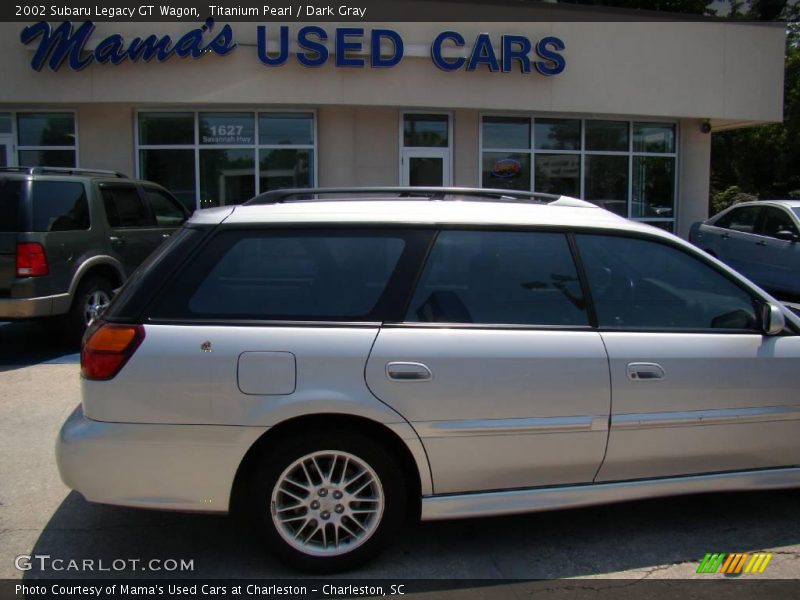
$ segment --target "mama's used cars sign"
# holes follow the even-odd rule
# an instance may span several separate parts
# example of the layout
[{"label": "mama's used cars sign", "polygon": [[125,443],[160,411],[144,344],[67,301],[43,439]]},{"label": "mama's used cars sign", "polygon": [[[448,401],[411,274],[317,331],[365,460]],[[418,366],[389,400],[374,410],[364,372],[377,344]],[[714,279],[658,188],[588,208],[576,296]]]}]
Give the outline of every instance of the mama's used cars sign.
[{"label": "mama's used cars sign", "polygon": [[[214,19],[207,19],[203,26],[191,30],[174,41],[170,35],[137,37],[127,41],[119,34],[107,36],[94,45],[90,43],[95,27],[91,20],[76,26],[67,20],[54,28],[44,21],[25,27],[20,36],[21,43],[36,47],[30,66],[39,72],[46,66],[56,72],[66,63],[69,68],[78,71],[94,63],[117,65],[124,62],[164,62],[174,57],[198,59],[209,54],[224,56],[236,49],[233,30],[229,24],[215,32]],[[456,31],[442,31],[431,41],[430,58],[436,66],[445,71],[473,71],[482,66],[494,72],[509,72],[516,69],[523,73],[537,72],[544,75],[557,75],[565,69],[564,43],[560,38],[549,36],[534,40],[522,35],[502,35],[499,45],[494,44],[487,33],[481,33],[474,40],[468,50],[460,53],[459,48],[467,49],[467,39]],[[297,62],[306,67],[321,67],[332,57],[337,67],[355,67],[390,68],[400,64],[404,54],[404,41],[397,31],[389,29],[372,29],[368,31],[360,27],[337,27],[332,32],[315,24],[299,28],[295,36]],[[276,32],[264,26],[257,26],[257,52],[259,60],[266,66],[280,66],[290,61],[290,31],[288,26],[279,26],[277,33],[277,51],[268,51],[269,42]]]}]

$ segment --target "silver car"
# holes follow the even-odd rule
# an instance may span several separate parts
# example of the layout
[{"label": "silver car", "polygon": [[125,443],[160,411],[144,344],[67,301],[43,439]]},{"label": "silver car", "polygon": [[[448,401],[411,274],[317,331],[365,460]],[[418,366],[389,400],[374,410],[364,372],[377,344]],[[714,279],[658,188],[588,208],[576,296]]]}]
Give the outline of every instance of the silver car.
[{"label": "silver car", "polygon": [[64,423],[56,448],[63,482],[94,502],[148,508],[211,512],[243,511],[281,559],[298,568],[316,572],[348,569],[374,556],[407,517],[428,520],[511,514],[699,492],[800,487],[800,320],[763,291],[714,258],[663,230],[632,222],[580,200],[512,191],[410,188],[354,190],[292,190],[266,193],[244,205],[200,211],[137,271],[85,338],[81,357],[83,403]]},{"label": "silver car", "polygon": [[800,200],[770,200],[736,204],[704,222],[695,224],[689,237],[693,243],[729,265],[759,285],[776,293],[800,296]]}]

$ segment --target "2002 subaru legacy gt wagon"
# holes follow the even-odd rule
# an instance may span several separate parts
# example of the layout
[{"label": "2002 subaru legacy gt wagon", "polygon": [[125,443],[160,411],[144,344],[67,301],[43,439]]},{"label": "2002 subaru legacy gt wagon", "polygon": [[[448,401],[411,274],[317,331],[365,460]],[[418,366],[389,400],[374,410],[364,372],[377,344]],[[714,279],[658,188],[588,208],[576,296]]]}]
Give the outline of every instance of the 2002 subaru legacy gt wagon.
[{"label": "2002 subaru legacy gt wagon", "polygon": [[430,520],[508,514],[695,492],[800,487],[800,321],[766,293],[712,257],[664,231],[629,221],[577,199],[498,190],[373,188],[357,190],[288,190],[266,193],[241,206],[200,211],[140,268],[85,336],[81,359],[83,403],[64,424],[56,447],[62,480],[91,501],[127,506],[195,511],[243,511],[282,560],[298,568],[316,572],[348,569],[375,555],[407,516]]}]

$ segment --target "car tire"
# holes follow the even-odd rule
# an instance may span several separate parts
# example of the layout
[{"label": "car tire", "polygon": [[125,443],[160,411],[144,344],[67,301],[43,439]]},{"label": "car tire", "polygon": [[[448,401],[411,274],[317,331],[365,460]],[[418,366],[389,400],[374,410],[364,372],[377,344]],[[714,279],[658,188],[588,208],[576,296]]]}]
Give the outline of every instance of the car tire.
[{"label": "car tire", "polygon": [[404,520],[407,508],[406,486],[402,472],[392,455],[382,446],[363,434],[351,431],[334,433],[312,429],[295,439],[283,440],[263,456],[250,481],[248,520],[254,521],[268,547],[277,558],[292,568],[311,573],[327,573],[345,571],[374,558],[396,532]]},{"label": "car tire", "polygon": [[95,317],[105,309],[113,295],[113,285],[107,279],[97,276],[89,276],[82,281],[78,287],[69,312],[65,316],[63,321],[65,337],[70,345],[79,346],[91,318]]}]

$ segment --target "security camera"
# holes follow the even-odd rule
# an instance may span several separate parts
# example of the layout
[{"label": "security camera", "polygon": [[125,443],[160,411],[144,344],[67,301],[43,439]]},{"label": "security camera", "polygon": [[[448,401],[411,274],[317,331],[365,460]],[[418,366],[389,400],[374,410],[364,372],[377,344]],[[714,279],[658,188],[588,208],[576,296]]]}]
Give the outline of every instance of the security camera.
[{"label": "security camera", "polygon": [[711,132],[712,128],[710,123],[709,120],[706,120],[701,123],[700,128],[701,132],[705,134],[709,134]]}]

